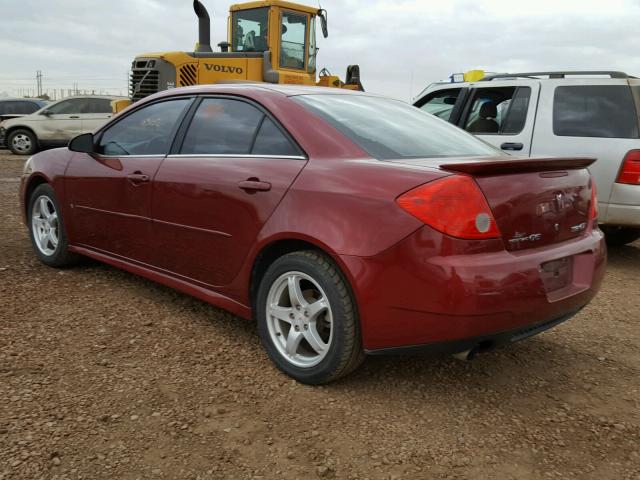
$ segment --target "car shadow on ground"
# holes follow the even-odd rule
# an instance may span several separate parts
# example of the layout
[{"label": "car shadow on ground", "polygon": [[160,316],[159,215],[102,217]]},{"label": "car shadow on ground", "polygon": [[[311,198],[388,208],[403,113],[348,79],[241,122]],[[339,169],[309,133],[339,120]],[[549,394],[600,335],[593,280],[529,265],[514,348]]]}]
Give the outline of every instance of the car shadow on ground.
[{"label": "car shadow on ground", "polygon": [[[571,387],[573,382],[580,382],[580,373],[598,364],[598,353],[587,345],[565,338],[566,329],[571,329],[572,321],[580,321],[576,318],[538,336],[501,348],[480,354],[470,362],[460,361],[449,356],[415,355],[368,356],[360,368],[348,376],[331,384],[328,388],[335,392],[346,391],[356,388],[375,396],[382,382],[398,393],[419,390],[445,398],[473,390],[475,394],[489,398],[498,390],[505,398],[539,394],[539,390],[543,385],[547,394],[553,396]],[[86,271],[130,284],[142,297],[150,298],[178,311],[188,310],[190,320],[204,323],[207,329],[217,329],[212,335],[224,335],[246,343],[246,349],[259,349],[262,353],[266,370],[259,375],[285,375],[275,370],[263,349],[259,339],[255,322],[243,320],[215,307],[166,287],[100,263],[89,261],[85,263]],[[640,249],[635,245],[609,249],[609,261],[611,265],[634,269],[640,273]]]},{"label": "car shadow on ground", "polygon": [[614,247],[610,246],[608,248],[608,262],[609,266],[638,269],[636,270],[640,276],[640,240],[630,245],[618,246]]}]

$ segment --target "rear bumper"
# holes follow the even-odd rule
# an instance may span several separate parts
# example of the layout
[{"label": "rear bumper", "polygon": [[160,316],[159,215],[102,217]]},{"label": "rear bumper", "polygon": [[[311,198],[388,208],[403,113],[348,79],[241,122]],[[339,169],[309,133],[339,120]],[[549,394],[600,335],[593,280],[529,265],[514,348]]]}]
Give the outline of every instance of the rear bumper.
[{"label": "rear bumper", "polygon": [[606,212],[602,222],[610,225],[619,226],[640,227],[640,186],[615,183],[614,182],[609,200],[603,213]]},{"label": "rear bumper", "polygon": [[[580,238],[545,247],[513,252],[504,251],[501,240],[469,242],[446,237],[427,227],[423,227],[392,248],[377,256],[369,258],[342,256],[341,260],[348,270],[358,303],[364,346],[370,352],[386,349],[475,340],[505,332],[514,332],[575,314],[596,295],[605,272],[606,250],[603,233],[598,228]],[[548,292],[539,270],[542,263],[572,257],[572,280],[566,287]]]},{"label": "rear bumper", "polygon": [[377,355],[409,355],[416,354],[439,355],[451,354],[478,349],[478,351],[484,351],[511,344],[529,338],[552,328],[574,317],[580,310],[550,320],[504,332],[498,332],[480,336],[445,342],[387,348],[374,350],[366,350],[366,354]]},{"label": "rear bumper", "polygon": [[614,204],[610,203],[607,207],[607,214],[605,224],[616,226],[625,226],[637,228],[640,228],[640,205],[636,205]]}]

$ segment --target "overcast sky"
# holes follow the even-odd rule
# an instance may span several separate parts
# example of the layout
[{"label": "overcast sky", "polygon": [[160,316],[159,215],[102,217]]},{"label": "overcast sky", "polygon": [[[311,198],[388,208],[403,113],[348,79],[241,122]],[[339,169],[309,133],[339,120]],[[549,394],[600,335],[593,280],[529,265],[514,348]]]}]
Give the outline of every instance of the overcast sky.
[{"label": "overcast sky", "polygon": [[[637,30],[640,19],[640,0],[473,0],[404,1],[397,0],[321,0],[322,7],[329,11],[329,39],[319,38],[318,68],[325,67],[344,78],[346,66],[353,63],[360,64],[362,82],[366,90],[409,100],[431,82],[446,78],[452,73],[478,68],[496,72],[559,69],[608,69],[640,74],[640,55]],[[71,88],[76,81],[80,89],[112,88],[126,93],[127,68],[136,54],[153,51],[193,50],[197,35],[197,22],[189,0],[0,0],[0,92],[15,94],[17,88],[35,88],[35,70],[42,70],[44,88]],[[230,2],[222,0],[203,0],[212,17],[212,45],[226,39],[226,19]],[[316,0],[306,3],[317,5]]]}]

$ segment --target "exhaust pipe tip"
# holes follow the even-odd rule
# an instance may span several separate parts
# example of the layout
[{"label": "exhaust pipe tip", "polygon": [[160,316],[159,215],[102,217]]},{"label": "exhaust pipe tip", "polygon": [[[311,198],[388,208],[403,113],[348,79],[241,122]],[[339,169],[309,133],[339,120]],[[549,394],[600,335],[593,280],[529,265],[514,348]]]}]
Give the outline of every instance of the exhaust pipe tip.
[{"label": "exhaust pipe tip", "polygon": [[467,350],[453,354],[451,355],[455,358],[462,361],[470,361],[474,359],[477,354],[480,350],[480,346],[479,345]]}]

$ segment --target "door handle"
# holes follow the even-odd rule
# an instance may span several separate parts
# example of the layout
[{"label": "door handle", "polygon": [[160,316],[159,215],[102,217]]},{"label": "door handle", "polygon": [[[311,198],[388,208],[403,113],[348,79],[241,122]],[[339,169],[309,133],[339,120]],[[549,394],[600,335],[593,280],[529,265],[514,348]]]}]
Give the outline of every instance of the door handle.
[{"label": "door handle", "polygon": [[500,148],[503,150],[507,150],[518,151],[522,150],[524,146],[523,145],[522,143],[515,143],[507,142],[502,144]]},{"label": "door handle", "polygon": [[73,119],[78,119],[81,117],[77,116],[71,116],[68,118]]},{"label": "door handle", "polygon": [[270,183],[261,181],[257,179],[252,178],[247,180],[238,182],[238,187],[248,192],[261,191],[268,191],[272,188]]},{"label": "door handle", "polygon": [[150,178],[148,175],[144,174],[141,172],[135,172],[132,174],[127,175],[127,179],[134,185],[138,185],[144,183],[149,182]]}]

